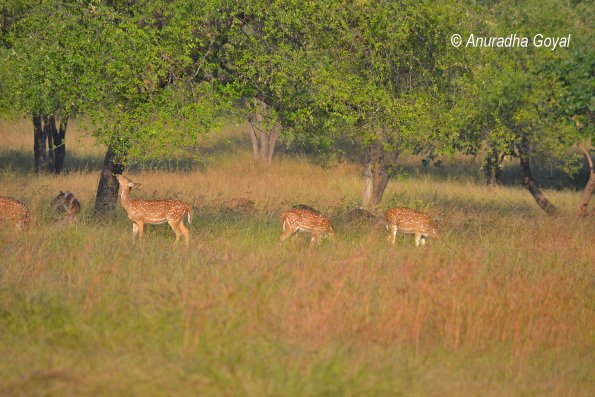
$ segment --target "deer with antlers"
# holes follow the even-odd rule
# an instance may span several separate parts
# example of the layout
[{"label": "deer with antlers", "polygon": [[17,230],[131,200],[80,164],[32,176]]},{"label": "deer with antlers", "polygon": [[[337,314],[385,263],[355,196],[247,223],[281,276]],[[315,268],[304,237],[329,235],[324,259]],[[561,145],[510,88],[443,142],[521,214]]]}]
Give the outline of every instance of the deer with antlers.
[{"label": "deer with antlers", "polygon": [[59,195],[54,198],[51,203],[56,209],[59,212],[63,214],[62,222],[69,224],[76,220],[77,215],[79,214],[81,209],[80,202],[78,201],[73,193],[68,191],[64,192],[60,191]]},{"label": "deer with antlers", "polygon": [[133,200],[130,195],[133,188],[141,185],[132,181],[120,174],[116,176],[121,188],[121,204],[130,219],[133,223],[132,234],[134,239],[137,234],[142,238],[145,224],[162,224],[167,222],[172,228],[176,235],[175,243],[179,240],[180,235],[184,236],[186,246],[189,242],[189,232],[183,222],[184,215],[187,215],[188,223],[191,223],[192,213],[191,207],[179,200],[170,199],[160,200]]},{"label": "deer with antlers", "polygon": [[321,237],[327,237],[334,238],[335,230],[326,216],[311,207],[304,205],[296,205],[289,211],[283,213],[282,218],[283,232],[280,237],[280,240],[283,241],[298,232],[306,232],[311,234],[311,243],[319,242]]},{"label": "deer with antlers", "polygon": [[389,234],[388,240],[395,244],[396,240],[396,236],[398,231],[405,233],[415,234],[415,246],[424,245],[429,237],[437,237],[437,229],[429,216],[421,212],[405,207],[397,207],[388,210],[385,214],[386,227]]},{"label": "deer with antlers", "polygon": [[27,230],[31,219],[31,213],[25,204],[13,198],[4,196],[0,196],[0,220],[4,220],[13,223],[18,230]]}]

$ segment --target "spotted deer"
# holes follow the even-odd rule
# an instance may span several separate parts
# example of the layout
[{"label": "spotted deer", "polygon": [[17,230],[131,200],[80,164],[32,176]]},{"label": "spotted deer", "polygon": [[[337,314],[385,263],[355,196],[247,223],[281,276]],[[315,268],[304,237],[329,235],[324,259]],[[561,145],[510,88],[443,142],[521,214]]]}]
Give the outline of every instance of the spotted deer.
[{"label": "spotted deer", "polygon": [[283,213],[282,218],[283,232],[280,237],[280,240],[283,241],[298,232],[306,232],[311,234],[311,243],[319,242],[321,237],[326,236],[334,239],[335,230],[327,218],[317,210],[305,205],[295,205],[292,210]]},{"label": "spotted deer", "polygon": [[187,215],[188,222],[191,223],[192,211],[190,207],[182,201],[173,199],[157,200],[135,200],[131,199],[131,192],[134,187],[141,185],[132,181],[122,175],[115,175],[122,189],[121,194],[121,204],[130,219],[133,223],[132,233],[133,239],[138,235],[142,238],[145,224],[157,224],[168,223],[172,228],[176,235],[175,243],[179,240],[180,234],[184,236],[186,246],[189,242],[189,232],[183,222],[184,215]]},{"label": "spotted deer", "polygon": [[31,219],[31,213],[25,204],[13,198],[4,196],[0,196],[0,220],[4,220],[13,223],[18,230],[27,230]]},{"label": "spotted deer", "polygon": [[437,237],[437,231],[435,226],[429,216],[421,212],[405,207],[397,207],[388,210],[385,214],[386,227],[389,234],[388,240],[394,244],[396,241],[397,230],[406,233],[415,234],[415,246],[424,245],[429,237]]},{"label": "spotted deer", "polygon": [[76,198],[73,193],[68,191],[64,192],[60,191],[59,195],[54,198],[51,203],[56,209],[56,210],[64,215],[62,221],[69,224],[76,220],[77,215],[80,213],[81,208],[80,203]]}]

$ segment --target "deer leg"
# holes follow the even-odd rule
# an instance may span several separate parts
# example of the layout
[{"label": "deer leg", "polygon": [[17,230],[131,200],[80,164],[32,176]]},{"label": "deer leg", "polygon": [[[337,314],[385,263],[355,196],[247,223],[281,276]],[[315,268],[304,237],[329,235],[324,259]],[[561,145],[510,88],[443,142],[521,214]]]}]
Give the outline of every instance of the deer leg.
[{"label": "deer leg", "polygon": [[415,245],[417,248],[420,244],[421,238],[422,240],[422,235],[419,233],[415,233]]},{"label": "deer leg", "polygon": [[313,243],[319,245],[322,243],[323,234],[319,232],[313,232],[312,234],[311,243]]},{"label": "deer leg", "polygon": [[283,241],[288,238],[294,234],[291,229],[287,229],[287,230],[283,232],[280,236],[280,241]]},{"label": "deer leg", "polygon": [[390,226],[389,227],[389,235],[387,239],[387,240],[392,242],[392,244],[396,244],[397,227],[393,225],[392,225]]},{"label": "deer leg", "polygon": [[184,237],[186,246],[190,245],[189,244],[189,231],[185,226],[182,220],[179,225],[179,229],[181,233]]},{"label": "deer leg", "polygon": [[175,242],[176,244],[179,239],[180,234],[182,234],[181,230],[180,232],[179,221],[168,220],[168,223],[171,227],[175,233],[176,237],[175,238],[174,244]]},{"label": "deer leg", "polygon": [[133,222],[132,227],[132,240],[134,243],[135,238],[137,235],[139,231],[139,228],[137,224]]},{"label": "deer leg", "polygon": [[144,234],[144,222],[136,222],[137,228],[137,232],[140,239],[142,239]]},{"label": "deer leg", "polygon": [[283,227],[283,232],[280,236],[280,241],[283,241],[291,236],[297,232],[297,229],[294,229],[290,227],[286,227],[286,225],[284,222]]}]

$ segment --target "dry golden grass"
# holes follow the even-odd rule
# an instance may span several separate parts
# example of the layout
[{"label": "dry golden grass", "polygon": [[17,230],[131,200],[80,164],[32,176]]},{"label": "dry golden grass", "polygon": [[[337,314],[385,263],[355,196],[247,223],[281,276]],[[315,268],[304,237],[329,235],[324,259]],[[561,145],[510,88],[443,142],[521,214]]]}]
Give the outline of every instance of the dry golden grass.
[{"label": "dry golden grass", "polygon": [[[515,187],[485,188],[463,174],[444,179],[433,174],[400,178],[390,183],[383,205],[408,205],[435,214],[443,239],[416,250],[411,236],[399,235],[396,248],[387,243],[385,234],[345,216],[357,204],[361,191],[360,166],[344,163],[323,170],[305,158],[280,157],[270,169],[253,163],[248,148],[235,144],[215,150],[222,140],[236,139],[239,128],[232,128],[202,144],[206,167],[176,172],[131,170],[130,178],[144,184],[134,197],[178,197],[195,206],[190,249],[172,246],[173,236],[168,227],[150,226],[143,242],[131,245],[131,225],[120,207],[115,219],[97,221],[91,212],[99,172],[75,168],[64,175],[38,177],[20,168],[1,168],[0,195],[11,195],[28,203],[36,216],[34,228],[25,235],[1,228],[0,307],[0,357],[12,358],[0,361],[0,395],[20,396],[39,395],[74,396],[92,395],[201,396],[239,395],[464,396],[591,396],[595,391],[593,371],[593,308],[594,220],[576,224],[573,214],[580,195],[571,190],[545,192],[564,214],[559,218],[549,218],[540,211],[527,192]],[[327,213],[338,231],[336,241],[312,247],[300,236],[280,245],[280,212],[297,203],[307,203]],[[56,226],[48,203],[60,189],[74,191],[84,208],[80,221],[71,227]],[[223,210],[219,204],[235,196],[254,199],[257,210],[250,215]],[[79,159],[99,156],[100,148],[81,146]],[[18,138],[8,137],[15,150],[30,150]],[[2,157],[12,146],[0,149]]]}]

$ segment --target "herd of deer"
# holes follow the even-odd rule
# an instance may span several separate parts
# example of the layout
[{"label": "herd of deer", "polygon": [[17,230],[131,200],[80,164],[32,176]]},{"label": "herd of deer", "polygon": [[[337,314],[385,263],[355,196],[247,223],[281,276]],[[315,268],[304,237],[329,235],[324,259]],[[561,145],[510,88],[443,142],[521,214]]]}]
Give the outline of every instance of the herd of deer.
[{"label": "herd of deer", "polygon": [[[158,224],[169,223],[176,235],[176,243],[182,235],[187,246],[189,242],[189,232],[183,222],[185,215],[190,224],[192,216],[192,210],[190,206],[179,200],[170,199],[162,200],[135,200],[130,197],[132,189],[140,185],[121,175],[115,175],[121,188],[121,204],[132,223],[132,231],[133,239],[138,235],[142,237],[145,224]],[[305,232],[311,234],[311,242],[319,242],[322,237],[334,238],[335,230],[328,218],[318,211],[306,205],[296,205],[289,211],[283,213],[281,218],[283,231],[279,239],[282,241],[299,232]],[[386,229],[390,233],[388,238],[394,245],[398,231],[415,234],[415,246],[424,245],[428,238],[437,236],[437,230],[429,216],[421,212],[405,207],[398,207],[387,210],[384,217]],[[31,220],[31,213],[25,204],[13,198],[0,196],[0,218],[13,223],[18,230],[26,230]],[[67,191],[61,193],[50,202],[62,215],[62,223],[72,223],[80,211],[80,203],[71,192]]]}]

